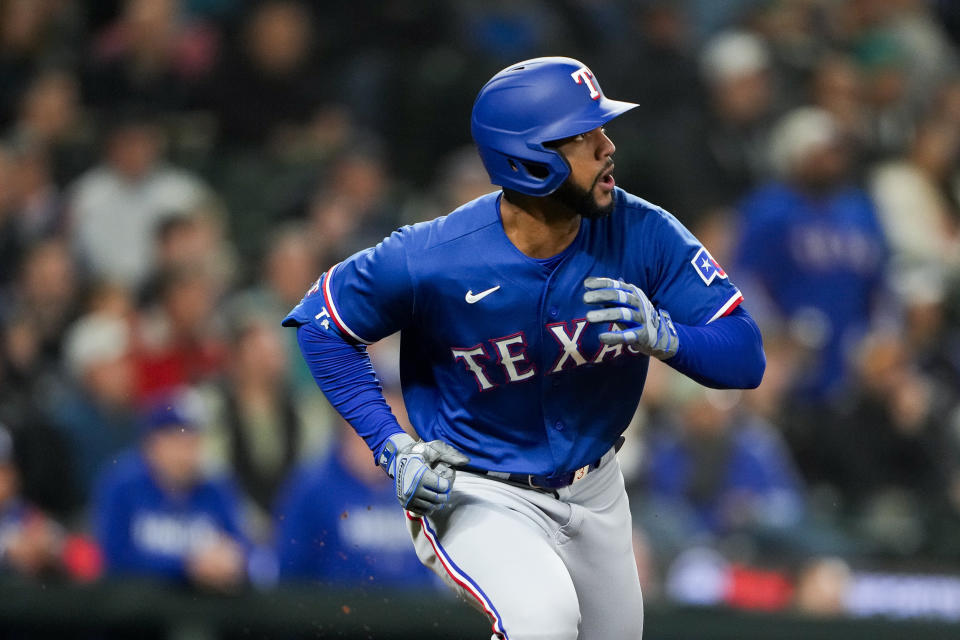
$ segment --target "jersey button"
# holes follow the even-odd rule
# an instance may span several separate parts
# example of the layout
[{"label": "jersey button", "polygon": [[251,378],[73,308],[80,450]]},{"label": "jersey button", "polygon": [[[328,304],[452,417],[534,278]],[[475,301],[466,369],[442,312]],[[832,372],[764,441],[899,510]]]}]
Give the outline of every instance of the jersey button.
[{"label": "jersey button", "polygon": [[564,425],[562,421],[559,421],[555,422],[554,427],[557,431],[563,431],[564,427]]},{"label": "jersey button", "polygon": [[549,309],[549,314],[551,318],[556,318],[559,312],[559,311],[558,307],[554,306]]}]

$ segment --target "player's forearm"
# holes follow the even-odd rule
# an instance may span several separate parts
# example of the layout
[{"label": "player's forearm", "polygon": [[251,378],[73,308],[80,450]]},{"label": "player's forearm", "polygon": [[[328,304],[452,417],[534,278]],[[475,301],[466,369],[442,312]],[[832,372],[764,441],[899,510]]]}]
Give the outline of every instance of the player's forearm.
[{"label": "player's forearm", "polygon": [[766,363],[760,331],[750,315],[741,307],[730,314],[704,326],[692,326],[675,323],[680,345],[677,354],[665,361],[677,370],[704,385],[713,388],[756,388],[762,379]]},{"label": "player's forearm", "polygon": [[311,324],[299,326],[297,332],[298,342],[306,362],[315,380],[331,404],[353,427],[376,455],[386,439],[402,430],[386,402],[368,355],[362,346],[351,344],[331,332],[324,332]]}]

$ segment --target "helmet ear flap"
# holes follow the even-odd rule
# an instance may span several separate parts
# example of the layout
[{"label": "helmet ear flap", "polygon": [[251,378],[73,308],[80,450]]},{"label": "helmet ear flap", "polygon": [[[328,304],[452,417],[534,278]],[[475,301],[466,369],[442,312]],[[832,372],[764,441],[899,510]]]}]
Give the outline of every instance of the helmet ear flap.
[{"label": "helmet ear flap", "polygon": [[537,154],[537,159],[520,158],[505,154],[489,147],[477,146],[483,163],[494,184],[516,190],[529,195],[542,196],[553,192],[570,175],[570,167],[559,152],[545,150]]}]

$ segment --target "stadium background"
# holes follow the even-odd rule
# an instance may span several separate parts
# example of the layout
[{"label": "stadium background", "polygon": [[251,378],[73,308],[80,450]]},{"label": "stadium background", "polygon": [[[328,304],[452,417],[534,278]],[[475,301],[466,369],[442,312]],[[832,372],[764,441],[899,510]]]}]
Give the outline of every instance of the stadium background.
[{"label": "stadium background", "polygon": [[[450,600],[402,544],[402,522],[385,516],[391,491],[316,390],[279,320],[326,267],[405,224],[434,217],[491,188],[469,140],[469,109],[481,83],[509,62],[541,55],[570,55],[588,63],[609,95],[641,106],[612,125],[619,185],[671,210],[701,238],[742,289],[765,334],[769,370],[760,389],[745,393],[704,391],[656,365],[622,457],[636,520],[636,547],[649,615],[646,638],[955,637],[960,619],[960,234],[960,66],[960,13],[949,0],[510,0],[355,0],[349,3],[219,0],[0,0],[0,424],[0,628],[11,636],[260,637],[454,637],[463,624],[483,632],[483,618]],[[152,437],[147,408],[172,401],[188,406],[199,470],[228,481],[240,530],[218,555],[224,565],[183,573],[119,560],[110,533],[130,526],[105,506],[110,473]],[[394,342],[386,341],[373,354],[389,400],[401,413]],[[312,520],[314,545],[299,555],[284,546],[285,522]],[[350,478],[326,501],[309,492],[316,477]],[[169,533],[188,555],[200,541]],[[853,208],[875,223],[851,224]]]}]

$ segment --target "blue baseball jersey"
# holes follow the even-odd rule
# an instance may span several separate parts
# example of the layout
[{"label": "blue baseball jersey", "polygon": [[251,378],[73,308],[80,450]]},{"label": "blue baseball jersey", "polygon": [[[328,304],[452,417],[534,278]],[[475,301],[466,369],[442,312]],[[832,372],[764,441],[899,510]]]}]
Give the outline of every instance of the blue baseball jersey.
[{"label": "blue baseball jersey", "polygon": [[239,501],[233,488],[225,482],[202,480],[183,493],[170,493],[157,483],[146,461],[139,452],[131,452],[124,456],[101,477],[94,505],[96,536],[102,549],[108,572],[185,580],[187,559],[221,536],[227,536],[245,545],[240,525]]},{"label": "blue baseball jersey", "polygon": [[744,220],[736,265],[759,283],[781,313],[791,317],[812,310],[818,310],[825,324],[826,338],[817,360],[802,385],[804,391],[814,397],[821,397],[842,381],[846,367],[846,352],[866,330],[873,313],[872,307],[882,286],[887,256],[885,237],[875,215],[873,205],[866,192],[851,186],[819,199],[809,197],[789,185],[774,182],[753,192],[741,204]]},{"label": "blue baseball jersey", "polygon": [[584,319],[591,306],[582,301],[584,279],[590,276],[615,278],[638,285],[659,308],[667,310],[678,324],[703,325],[732,311],[743,300],[739,291],[699,241],[667,211],[616,188],[614,211],[603,219],[582,219],[579,233],[558,264],[546,265],[521,253],[506,236],[500,217],[500,191],[485,195],[440,218],[400,229],[375,247],[356,254],[326,272],[283,322],[287,327],[311,323],[326,331],[336,331],[354,342],[368,344],[401,330],[401,384],[408,414],[421,439],[446,441],[470,457],[472,466],[497,471],[542,474],[570,472],[594,461],[610,448],[629,423],[641,396],[649,359],[631,347],[605,346],[597,339],[601,330]]}]

